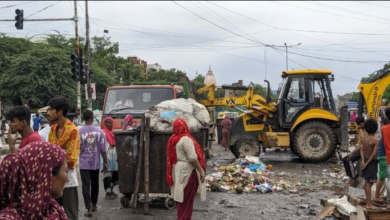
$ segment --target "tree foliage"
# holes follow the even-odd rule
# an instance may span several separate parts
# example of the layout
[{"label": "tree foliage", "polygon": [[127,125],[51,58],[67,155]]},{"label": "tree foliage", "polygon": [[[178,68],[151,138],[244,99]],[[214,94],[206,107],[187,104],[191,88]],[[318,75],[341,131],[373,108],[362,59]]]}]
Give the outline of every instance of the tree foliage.
[{"label": "tree foliage", "polygon": [[10,59],[10,64],[1,75],[0,79],[0,96],[5,98],[4,100],[9,103],[10,101],[18,104],[22,104],[36,106],[45,106],[48,100],[54,95],[65,95],[73,101],[75,97],[75,84],[71,80],[71,75],[69,67],[68,58],[67,54],[62,50],[40,45],[42,46],[37,46],[17,56],[12,56]]},{"label": "tree foliage", "polygon": [[[75,38],[57,32],[57,34],[53,34],[47,35],[39,41],[30,39],[18,38],[10,37],[5,34],[0,33],[0,98],[2,102],[8,105],[15,105],[22,104],[30,106],[32,108],[37,108],[46,106],[49,99],[56,95],[63,95],[69,98],[72,107],[76,107],[77,93],[76,86],[78,82],[71,80],[71,62],[70,55],[75,53]],[[120,85],[129,85],[135,82],[178,82],[187,77],[186,73],[180,70],[174,68],[168,69],[162,69],[158,71],[146,73],[145,66],[131,62],[126,58],[119,56],[119,43],[111,41],[110,37],[103,36],[103,37],[94,36],[91,40],[91,56],[92,64],[90,68],[94,73],[95,77],[91,81],[96,84],[97,100],[93,100],[93,108],[102,108],[104,96],[106,91],[109,86]],[[205,86],[203,75],[197,73],[190,86],[199,89]],[[265,96],[265,88],[259,84],[251,83],[254,88],[254,93]],[[81,92],[82,108],[86,108],[84,85],[81,85]],[[225,96],[225,90],[218,89],[215,94],[217,98],[221,98]],[[85,50],[85,39],[81,38],[79,46],[80,52]],[[86,65],[87,56],[84,52],[83,57]],[[206,98],[206,94],[202,94],[201,98]]]}]

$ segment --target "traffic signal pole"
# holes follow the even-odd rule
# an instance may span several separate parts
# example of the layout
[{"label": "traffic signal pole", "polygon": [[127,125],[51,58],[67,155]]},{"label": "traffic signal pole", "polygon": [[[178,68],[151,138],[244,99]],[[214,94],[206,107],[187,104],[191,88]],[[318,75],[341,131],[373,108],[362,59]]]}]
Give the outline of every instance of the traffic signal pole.
[{"label": "traffic signal pole", "polygon": [[88,5],[88,1],[86,0],[85,3],[85,10],[86,29],[86,48],[87,66],[86,77],[87,75],[87,86],[88,104],[88,109],[92,111],[92,97],[91,78],[91,60],[90,41],[90,37],[89,20]]},{"label": "traffic signal pole", "polygon": [[[14,12],[18,15],[13,19],[0,19],[0,21],[8,22],[12,22],[17,21],[15,25],[18,30],[23,30],[23,22],[26,21],[34,22],[35,21],[74,21],[75,23],[75,52],[76,56],[79,56],[79,44],[78,25],[77,6],[77,2],[78,1],[74,0],[74,17],[72,18],[54,18],[34,19],[24,19],[23,16],[23,10],[18,9]],[[81,113],[81,90],[80,81],[77,81],[77,110]],[[78,121],[81,122],[81,115],[82,114],[78,114]]]},{"label": "traffic signal pole", "polygon": [[[78,21],[77,6],[77,2],[78,1],[74,0],[74,12],[75,30],[75,52],[78,57],[79,55],[79,43],[78,26]],[[77,107],[76,113],[78,110],[79,114],[77,114],[78,122],[81,123],[81,88],[80,81],[77,81],[77,104],[76,109]],[[82,62],[81,65],[83,65]]]}]

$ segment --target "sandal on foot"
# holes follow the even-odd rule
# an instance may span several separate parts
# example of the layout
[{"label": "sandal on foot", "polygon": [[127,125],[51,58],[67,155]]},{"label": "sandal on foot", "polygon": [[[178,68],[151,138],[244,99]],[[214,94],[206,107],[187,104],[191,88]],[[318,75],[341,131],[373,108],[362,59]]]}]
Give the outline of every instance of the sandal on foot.
[{"label": "sandal on foot", "polygon": [[85,213],[84,216],[90,218],[92,217],[92,214],[90,213]]}]

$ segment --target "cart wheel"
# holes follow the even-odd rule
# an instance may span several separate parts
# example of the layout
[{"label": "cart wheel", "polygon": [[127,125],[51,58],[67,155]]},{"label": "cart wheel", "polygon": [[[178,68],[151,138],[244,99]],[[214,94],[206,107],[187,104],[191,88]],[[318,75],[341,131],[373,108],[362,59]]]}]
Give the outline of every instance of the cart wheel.
[{"label": "cart wheel", "polygon": [[131,197],[124,196],[122,197],[121,197],[120,201],[123,208],[130,208],[130,203]]},{"label": "cart wheel", "polygon": [[165,207],[170,210],[174,209],[176,206],[176,202],[171,198],[166,198],[165,201]]}]

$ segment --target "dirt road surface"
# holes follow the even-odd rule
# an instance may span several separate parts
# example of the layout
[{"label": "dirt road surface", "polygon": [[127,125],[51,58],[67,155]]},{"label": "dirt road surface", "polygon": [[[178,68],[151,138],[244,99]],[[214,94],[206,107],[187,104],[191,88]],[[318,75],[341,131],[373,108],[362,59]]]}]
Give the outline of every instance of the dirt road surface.
[{"label": "dirt road surface", "polygon": [[[290,181],[294,185],[300,181],[301,185],[297,193],[284,192],[262,194],[260,193],[242,194],[238,195],[233,193],[218,192],[208,192],[206,201],[201,203],[198,197],[195,203],[193,216],[193,220],[202,220],[206,219],[215,220],[251,220],[255,219],[274,220],[298,220],[296,219],[309,220],[316,219],[314,215],[321,210],[320,199],[326,197],[335,197],[339,195],[342,188],[346,186],[340,179],[333,178],[322,173],[334,173],[327,163],[317,164],[307,164],[302,162],[288,150],[283,150],[279,152],[270,151],[260,156],[261,160],[266,164],[272,164],[276,172],[285,172],[286,176],[280,176],[276,175],[271,178],[279,180],[282,179]],[[98,204],[99,209],[92,218],[88,218],[84,217],[85,209],[81,189],[81,181],[78,189],[79,195],[80,219],[97,219],[101,220],[105,219],[126,220],[172,220],[176,219],[176,210],[166,210],[163,204],[150,207],[148,216],[143,214],[143,210],[141,204],[136,211],[137,213],[133,215],[133,208],[123,209],[120,204],[120,198],[110,201],[105,200],[103,186],[102,182],[100,182],[100,192]],[[213,153],[215,156],[211,158],[209,163],[217,163],[221,165],[228,165],[234,161],[234,156],[228,151],[224,151],[220,145],[215,145]],[[215,172],[210,165],[207,169],[208,174]],[[327,180],[328,184],[323,184],[318,182]],[[305,183],[308,179],[312,183]],[[119,194],[117,187],[115,191]]]}]

